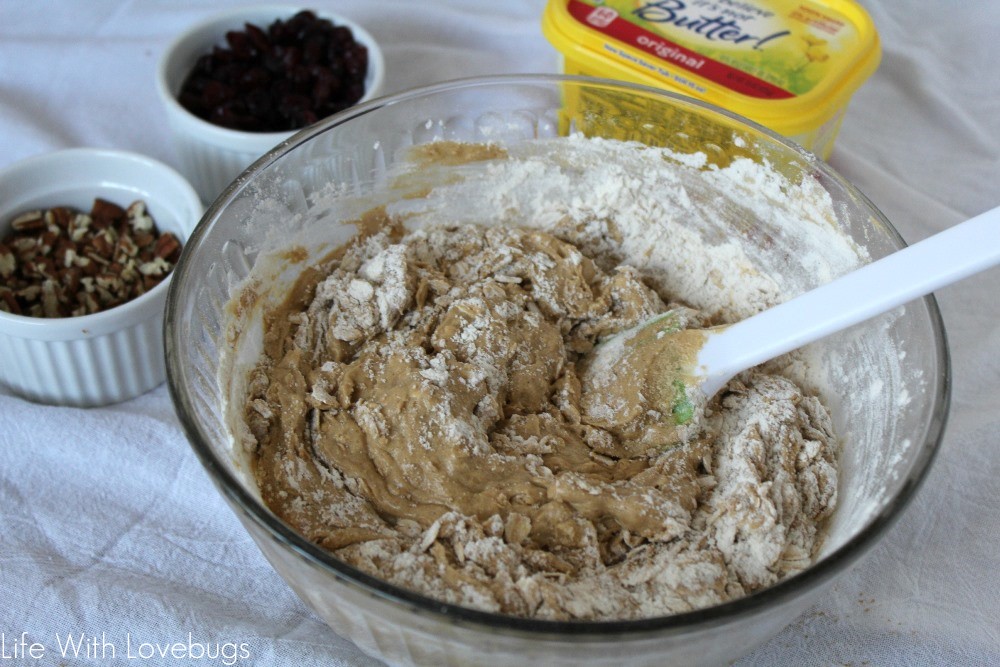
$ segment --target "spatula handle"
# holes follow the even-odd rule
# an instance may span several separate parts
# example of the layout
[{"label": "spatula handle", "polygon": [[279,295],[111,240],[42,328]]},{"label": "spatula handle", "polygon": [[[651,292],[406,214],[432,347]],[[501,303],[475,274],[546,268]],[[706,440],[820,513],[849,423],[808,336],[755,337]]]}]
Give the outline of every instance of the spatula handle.
[{"label": "spatula handle", "polygon": [[1000,206],[914,244],[710,336],[699,355],[698,361],[706,378],[704,389],[710,397],[737,373],[880,314],[1000,263]]}]

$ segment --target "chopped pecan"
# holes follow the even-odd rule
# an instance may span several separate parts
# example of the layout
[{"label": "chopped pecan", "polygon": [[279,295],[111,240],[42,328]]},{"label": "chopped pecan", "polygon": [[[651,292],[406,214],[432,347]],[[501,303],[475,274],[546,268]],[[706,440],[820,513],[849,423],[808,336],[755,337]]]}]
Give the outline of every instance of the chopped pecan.
[{"label": "chopped pecan", "polygon": [[47,230],[41,234],[37,246],[37,252],[43,255],[49,255],[51,252],[54,245],[60,237],[58,231],[54,232],[50,230]]},{"label": "chopped pecan", "polygon": [[127,283],[141,282],[135,259],[129,258],[120,272],[121,278]]},{"label": "chopped pecan", "polygon": [[101,255],[98,250],[88,250],[86,253],[86,257],[91,260],[95,263],[102,266],[106,266],[110,264],[110,260],[106,257]]},{"label": "chopped pecan", "polygon": [[119,237],[115,255],[121,262],[125,258],[134,258],[139,252],[139,247],[131,236],[124,235]]},{"label": "chopped pecan", "polygon": [[22,311],[15,294],[11,289],[5,286],[0,286],[0,310],[14,314],[21,314]]},{"label": "chopped pecan", "polygon": [[156,257],[175,262],[180,251],[181,245],[178,239],[170,232],[166,232],[157,239],[154,246],[154,253]]},{"label": "chopped pecan", "polygon": [[127,212],[128,219],[135,231],[144,232],[148,232],[153,229],[154,225],[152,218],[147,214],[145,203],[140,200],[135,202],[128,207]]},{"label": "chopped pecan", "polygon": [[156,257],[152,261],[139,265],[139,272],[146,276],[163,276],[171,270],[172,265],[161,257]]},{"label": "chopped pecan", "polygon": [[29,303],[38,301],[41,294],[41,288],[40,284],[32,284],[22,288],[16,292],[17,296],[23,300]]},{"label": "chopped pecan", "polygon": [[0,277],[8,278],[17,270],[17,258],[12,250],[6,244],[0,244]]},{"label": "chopped pecan", "polygon": [[90,215],[93,221],[98,227],[102,228],[113,226],[124,218],[126,214],[125,209],[113,203],[97,197],[94,202]]},{"label": "chopped pecan", "polygon": [[49,229],[57,232],[68,229],[71,221],[75,216],[75,212],[66,207],[56,207],[45,212],[45,220]]},{"label": "chopped pecan", "polygon": [[[147,232],[141,232],[141,231],[134,234],[134,243],[141,248],[152,247],[157,242],[157,238],[154,234]],[[173,235],[167,232],[160,236]]]},{"label": "chopped pecan", "polygon": [[28,253],[34,253],[38,243],[37,239],[30,237],[16,237],[10,239],[9,243],[18,254],[24,255]]},{"label": "chopped pecan", "polygon": [[84,314],[92,314],[100,311],[101,309],[100,305],[92,293],[88,291],[83,293],[82,295],[81,301],[84,308]]},{"label": "chopped pecan", "polygon": [[14,231],[24,233],[29,233],[41,231],[47,229],[47,224],[41,211],[31,211],[22,214],[14,218],[11,223],[11,226]]},{"label": "chopped pecan", "polygon": [[75,242],[79,242],[83,240],[87,234],[92,222],[92,218],[88,215],[82,213],[78,213],[71,222],[67,231],[71,240]]},{"label": "chopped pecan", "polygon": [[62,275],[62,283],[64,288],[64,292],[71,294],[75,294],[79,292],[81,288],[81,280],[83,276],[82,271],[79,267],[73,266],[69,266]]},{"label": "chopped pecan", "polygon": [[58,284],[54,280],[46,279],[42,284],[42,309],[45,317],[58,317],[62,316],[61,303],[61,290]]},{"label": "chopped pecan", "polygon": [[76,244],[66,236],[62,236],[56,240],[51,255],[55,262],[66,268],[72,267],[76,256]]}]

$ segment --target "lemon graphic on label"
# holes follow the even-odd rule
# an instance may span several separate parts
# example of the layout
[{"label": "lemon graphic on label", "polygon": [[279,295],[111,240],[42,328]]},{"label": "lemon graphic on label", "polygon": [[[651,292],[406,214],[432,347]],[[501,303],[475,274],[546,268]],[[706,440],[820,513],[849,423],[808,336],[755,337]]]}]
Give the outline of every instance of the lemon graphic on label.
[{"label": "lemon graphic on label", "polygon": [[814,63],[825,63],[830,57],[827,40],[818,37],[810,33],[803,33],[799,35],[800,41],[800,49],[804,59],[801,64],[792,71],[801,72]]}]

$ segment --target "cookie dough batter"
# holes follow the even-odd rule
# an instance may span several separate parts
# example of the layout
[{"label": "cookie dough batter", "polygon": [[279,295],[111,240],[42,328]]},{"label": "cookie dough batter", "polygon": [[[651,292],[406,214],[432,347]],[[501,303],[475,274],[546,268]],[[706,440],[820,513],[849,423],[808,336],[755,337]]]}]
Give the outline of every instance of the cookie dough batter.
[{"label": "cookie dough batter", "polygon": [[[755,591],[807,566],[817,546],[819,528],[836,501],[836,443],[825,407],[784,378],[753,372],[740,376],[709,405],[697,431],[679,439],[653,427],[673,416],[659,413],[637,390],[622,419],[581,381],[580,359],[602,338],[672,308],[694,327],[713,324],[680,303],[667,303],[626,264],[606,271],[574,245],[545,231],[513,227],[441,227],[409,232],[392,225],[358,239],[301,281],[283,309],[269,315],[264,359],[252,374],[245,418],[256,444],[255,473],[266,505],[298,531],[348,563],[391,582],[447,602],[506,614],[551,619],[624,619],[657,616],[708,606]],[[640,412],[644,428],[641,439],[624,426]]]}]

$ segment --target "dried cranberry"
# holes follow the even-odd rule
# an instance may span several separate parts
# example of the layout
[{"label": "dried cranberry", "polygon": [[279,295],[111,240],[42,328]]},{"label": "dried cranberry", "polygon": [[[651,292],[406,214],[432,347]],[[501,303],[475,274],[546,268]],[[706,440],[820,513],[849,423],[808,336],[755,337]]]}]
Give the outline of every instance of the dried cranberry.
[{"label": "dried cranberry", "polygon": [[267,50],[269,43],[268,38],[266,33],[258,27],[250,23],[245,23],[245,31],[248,37],[258,51],[263,51]]},{"label": "dried cranberry", "polygon": [[230,31],[226,33],[226,40],[231,50],[238,59],[245,60],[251,59],[255,54],[255,50],[249,37],[245,32]]}]

